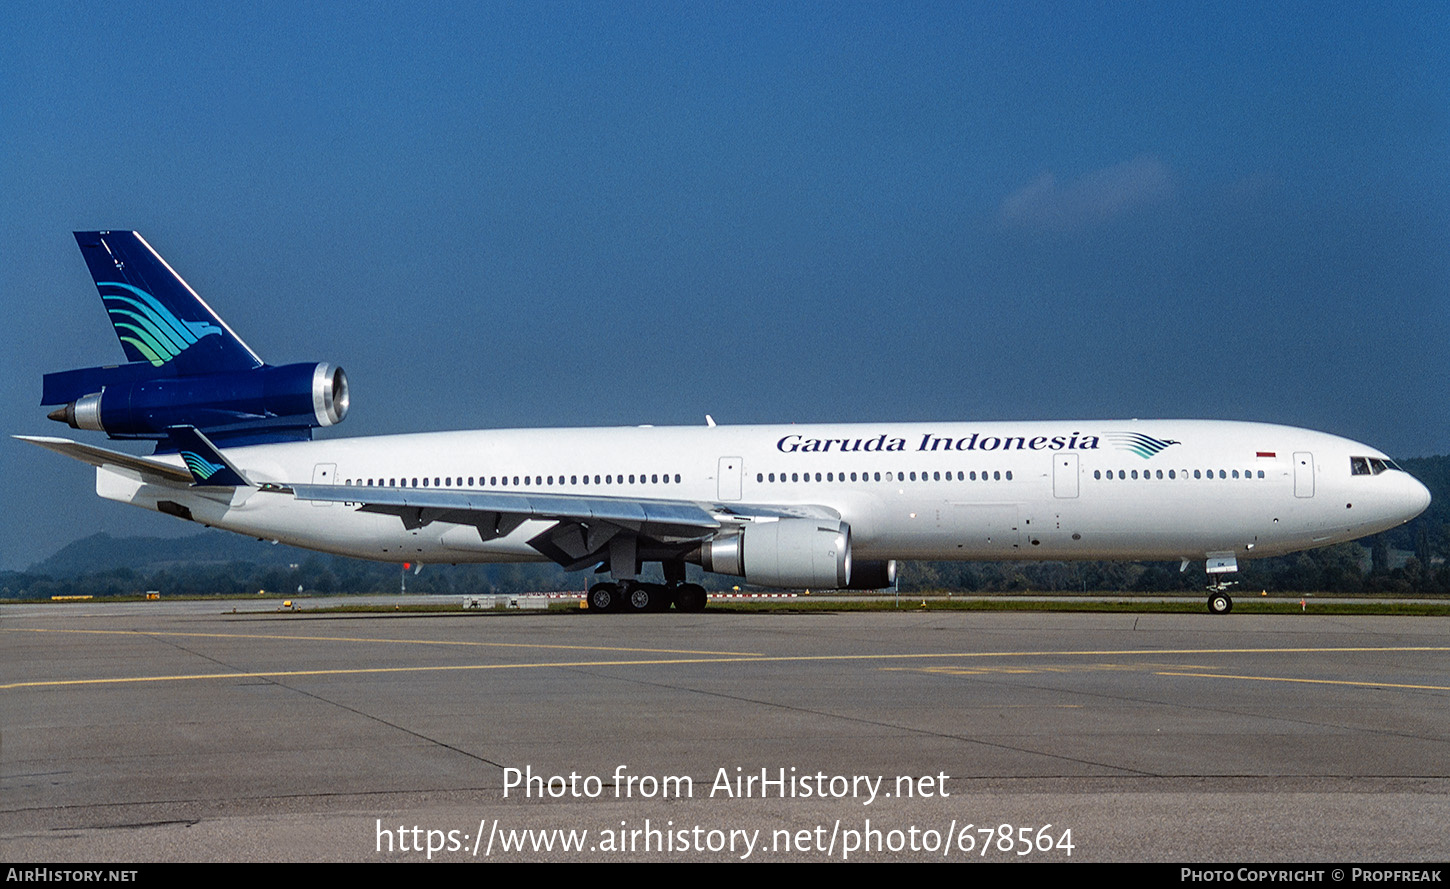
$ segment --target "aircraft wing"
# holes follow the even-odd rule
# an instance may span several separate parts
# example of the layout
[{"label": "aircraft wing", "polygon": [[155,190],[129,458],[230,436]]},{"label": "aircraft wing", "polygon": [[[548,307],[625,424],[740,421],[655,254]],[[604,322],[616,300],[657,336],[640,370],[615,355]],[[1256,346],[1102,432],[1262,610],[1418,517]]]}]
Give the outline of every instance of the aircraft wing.
[{"label": "aircraft wing", "polygon": [[62,438],[39,436],[17,436],[13,438],[45,448],[96,467],[117,467],[138,472],[149,481],[158,481],[163,483],[191,485],[193,481],[192,475],[187,469],[149,459],[76,442]]},{"label": "aircraft wing", "polygon": [[360,511],[398,516],[409,530],[437,521],[476,527],[483,542],[509,535],[527,520],[554,521],[555,525],[528,541],[535,550],[572,571],[603,560],[610,540],[622,533],[636,537],[642,544],[669,547],[687,546],[709,539],[724,526],[761,518],[824,517],[839,519],[838,513],[823,507],[702,503],[697,501],[576,495],[539,492],[504,492],[298,484],[289,486],[299,500],[354,503]]}]

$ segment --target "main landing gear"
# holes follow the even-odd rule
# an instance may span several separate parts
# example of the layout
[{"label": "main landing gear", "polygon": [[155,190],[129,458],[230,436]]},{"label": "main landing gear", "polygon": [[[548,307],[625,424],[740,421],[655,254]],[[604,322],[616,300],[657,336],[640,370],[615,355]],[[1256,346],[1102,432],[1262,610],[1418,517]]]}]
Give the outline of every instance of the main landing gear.
[{"label": "main landing gear", "polygon": [[704,587],[694,583],[660,584],[626,580],[596,584],[588,590],[587,601],[590,610],[608,613],[622,612],[641,613],[667,611],[672,604],[677,610],[684,612],[699,612],[705,609],[708,597]]}]

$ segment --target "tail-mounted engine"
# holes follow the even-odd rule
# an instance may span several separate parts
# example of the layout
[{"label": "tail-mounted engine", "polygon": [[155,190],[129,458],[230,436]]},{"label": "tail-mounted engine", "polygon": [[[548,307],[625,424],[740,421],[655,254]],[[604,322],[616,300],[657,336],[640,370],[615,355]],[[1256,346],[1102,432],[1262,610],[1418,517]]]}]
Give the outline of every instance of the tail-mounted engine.
[{"label": "tail-mounted engine", "polygon": [[328,363],[266,366],[239,372],[183,376],[159,375],[150,364],[138,363],[106,368],[90,368],[46,375],[42,404],[63,404],[47,416],[76,428],[106,432],[113,439],[166,439],[168,426],[196,426],[213,440],[231,443],[308,439],[312,428],[331,426],[346,418],[350,397],[345,371]]}]

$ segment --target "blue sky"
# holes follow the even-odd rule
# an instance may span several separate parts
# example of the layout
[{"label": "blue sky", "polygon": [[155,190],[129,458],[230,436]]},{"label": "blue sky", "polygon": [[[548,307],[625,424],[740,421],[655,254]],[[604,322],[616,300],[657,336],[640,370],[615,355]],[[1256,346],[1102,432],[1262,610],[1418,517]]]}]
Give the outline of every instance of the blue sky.
[{"label": "blue sky", "polygon": [[[13,326],[0,383],[8,433],[67,434],[38,407],[41,373],[121,360],[71,230],[137,228],[270,363],[328,360],[345,366],[353,382],[353,414],[329,436],[447,428],[701,422],[708,411],[721,423],[1115,417],[1226,417],[1280,422],[1333,431],[1405,457],[1450,452],[1450,20],[1441,4],[776,3],[36,4],[9,9],[0,45],[0,224],[5,230],[3,301]],[[95,499],[89,469],[15,442],[1,458],[0,567],[23,567],[88,533],[191,533],[193,526]]]}]

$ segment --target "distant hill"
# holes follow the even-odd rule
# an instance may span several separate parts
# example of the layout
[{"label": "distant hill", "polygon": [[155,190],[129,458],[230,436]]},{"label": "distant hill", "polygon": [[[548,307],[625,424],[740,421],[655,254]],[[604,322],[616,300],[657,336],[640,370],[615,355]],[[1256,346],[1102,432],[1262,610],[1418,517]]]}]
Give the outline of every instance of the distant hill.
[{"label": "distant hill", "polygon": [[98,533],[66,545],[50,557],[31,566],[27,572],[59,578],[67,578],[120,568],[148,571],[175,566],[220,565],[237,562],[270,566],[300,563],[316,553],[217,530],[208,530],[191,536],[174,538],[146,537],[114,537],[105,533]]}]

